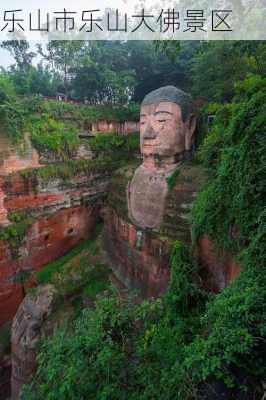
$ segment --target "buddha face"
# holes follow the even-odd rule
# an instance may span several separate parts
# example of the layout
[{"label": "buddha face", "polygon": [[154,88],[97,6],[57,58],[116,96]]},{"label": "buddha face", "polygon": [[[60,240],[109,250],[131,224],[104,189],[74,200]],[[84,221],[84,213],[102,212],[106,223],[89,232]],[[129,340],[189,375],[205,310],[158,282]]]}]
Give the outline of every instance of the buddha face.
[{"label": "buddha face", "polygon": [[163,101],[161,102],[142,106],[140,116],[140,142],[141,152],[144,158],[157,158],[161,159],[166,158],[173,157],[178,154],[182,154],[186,150],[190,150],[193,140],[193,136],[195,128],[195,117],[190,115],[185,122],[183,122],[181,109],[179,105],[172,102]]}]

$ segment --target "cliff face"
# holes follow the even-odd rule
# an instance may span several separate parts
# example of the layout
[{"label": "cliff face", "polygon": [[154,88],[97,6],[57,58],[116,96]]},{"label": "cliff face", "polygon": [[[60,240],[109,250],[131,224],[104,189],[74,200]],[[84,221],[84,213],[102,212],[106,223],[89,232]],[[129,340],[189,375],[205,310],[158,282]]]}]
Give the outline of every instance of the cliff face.
[{"label": "cliff face", "polygon": [[20,171],[0,177],[0,216],[1,220],[0,239],[0,325],[11,319],[15,313],[24,296],[24,288],[34,283],[34,272],[38,271],[44,265],[64,254],[82,240],[89,238],[99,217],[102,200],[105,195],[110,176],[109,171],[93,172],[88,170],[67,179],[50,176],[43,178],[34,173],[30,173],[26,176]]},{"label": "cliff face", "polygon": [[12,324],[12,367],[11,390],[11,400],[17,400],[20,396],[20,391],[23,384],[29,383],[31,378],[35,371],[37,366],[36,357],[37,351],[36,346],[41,338],[53,333],[53,324],[49,319],[50,316],[55,308],[56,298],[57,294],[55,288],[51,285],[47,285],[38,287],[35,294],[29,295],[26,296],[20,305]]},{"label": "cliff face", "polygon": [[[128,166],[113,173],[107,168],[85,168],[71,175],[62,173],[63,163],[58,174],[57,165],[43,166],[32,164],[33,168],[24,170],[20,161],[16,170],[6,171],[0,178],[0,326],[9,321],[16,315],[13,323],[12,356],[13,371],[12,384],[13,399],[17,398],[22,382],[28,382],[36,367],[36,354],[34,349],[24,348],[24,340],[20,343],[20,329],[27,331],[31,328],[31,320],[26,320],[19,326],[18,322],[23,320],[24,306],[28,304],[25,298],[25,289],[36,284],[35,273],[48,263],[65,254],[82,240],[90,238],[100,216],[104,216],[103,244],[109,264],[118,280],[131,289],[138,290],[141,297],[157,297],[166,291],[170,274],[170,258],[173,242],[177,240],[191,245],[191,227],[190,212],[194,199],[206,180],[205,173],[198,165],[184,163],[173,181],[169,183],[169,187],[163,221],[159,230],[142,229],[132,223],[128,215],[127,194],[127,185],[134,173],[136,165]],[[195,249],[195,254],[201,266],[202,285],[208,289],[217,292],[229,284],[239,272],[240,268],[229,254],[217,251],[207,235],[201,237]],[[3,384],[0,388],[0,395],[9,392],[10,368],[10,358],[1,358]],[[20,156],[13,153],[13,159]]]},{"label": "cliff face", "polygon": [[[172,244],[177,240],[190,245],[192,241],[191,232],[191,219],[190,212],[193,201],[206,180],[205,172],[200,166],[184,163],[170,189],[166,201],[166,206],[164,212],[163,222],[159,230],[142,229],[132,223],[128,216],[126,188],[132,177],[135,168],[128,168],[117,172],[113,178],[110,186],[104,220],[104,245],[109,261],[116,276],[130,288],[138,290],[142,297],[156,297],[162,294],[166,290],[170,274],[170,259]],[[240,272],[240,267],[229,253],[217,248],[207,235],[203,235],[194,245],[194,254],[200,268],[199,272],[201,276],[202,286],[214,292],[218,292],[225,288]]]},{"label": "cliff face", "polygon": [[39,155],[37,151],[33,148],[29,139],[29,135],[27,134],[24,135],[24,141],[17,145],[12,144],[8,137],[0,131],[0,176],[4,176],[17,171],[22,170],[26,168],[37,168],[41,166],[39,162]]},{"label": "cliff face", "polygon": [[[82,240],[89,238],[102,211],[103,201],[107,194],[107,189],[110,182],[111,172],[107,170],[89,169],[66,178],[56,176],[51,166],[49,175],[35,172],[44,171],[45,167],[23,171],[19,165],[19,171],[0,176],[0,216],[1,220],[0,239],[0,325],[12,319],[25,294],[25,289],[35,283],[34,274],[46,264],[65,254]],[[191,228],[189,218],[189,212],[197,192],[202,186],[205,180],[203,171],[197,166],[186,164],[182,168],[173,186],[169,191],[162,225],[159,231],[141,229],[133,224],[128,217],[126,187],[132,176],[136,166],[126,168],[115,173],[108,191],[108,199],[104,207],[104,245],[109,262],[116,276],[130,288],[139,290],[143,297],[156,297],[163,293],[166,289],[170,273],[169,265],[172,242],[178,240],[187,243],[191,243]],[[203,282],[206,287],[216,292],[224,288],[239,272],[240,268],[229,254],[217,253],[208,237],[203,237],[199,241],[196,251],[197,257],[202,267]]]},{"label": "cliff face", "polygon": [[0,180],[0,225],[4,225],[8,224],[8,220],[7,215],[8,213],[6,208],[4,204],[5,195],[4,188],[4,181],[1,177]]},{"label": "cliff face", "polygon": [[240,266],[232,255],[222,249],[218,249],[206,234],[199,238],[197,245],[196,251],[196,255],[200,265],[202,266],[202,273],[203,283],[206,288],[211,290],[216,293],[220,292],[222,290],[229,285],[231,281],[235,279],[240,272]]}]

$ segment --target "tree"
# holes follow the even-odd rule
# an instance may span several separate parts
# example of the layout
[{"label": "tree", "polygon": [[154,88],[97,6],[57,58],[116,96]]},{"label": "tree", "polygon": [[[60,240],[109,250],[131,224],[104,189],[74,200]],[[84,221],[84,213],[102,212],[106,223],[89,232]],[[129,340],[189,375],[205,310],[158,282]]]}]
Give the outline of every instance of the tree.
[{"label": "tree", "polygon": [[51,40],[47,43],[45,51],[40,44],[37,46],[39,54],[43,57],[43,61],[47,62],[51,71],[60,75],[63,81],[63,83],[65,94],[69,94],[71,75],[71,70],[77,66],[80,62],[80,58],[83,53],[84,45],[83,41],[74,40],[70,41],[64,40]]},{"label": "tree", "polygon": [[14,58],[16,62],[16,67],[21,71],[22,71],[26,72],[31,64],[33,59],[36,55],[37,54],[31,51],[30,52],[30,47],[29,43],[25,40],[10,40],[8,41],[3,41],[1,45],[0,44],[1,48],[5,49],[10,52],[10,53]]},{"label": "tree", "polygon": [[203,42],[193,60],[191,69],[193,80],[192,88],[194,95],[206,97],[209,101],[216,102],[227,102],[231,100],[235,92],[234,85],[237,80],[244,80],[248,73],[257,73],[264,68],[262,67],[259,54],[262,54],[262,49],[258,49],[259,44],[255,42],[251,44],[247,42],[234,42],[218,41],[216,42]]},{"label": "tree", "polygon": [[49,70],[47,66],[45,67],[40,64],[35,68],[33,66],[29,72],[29,92],[32,94],[40,94],[46,96],[56,96],[60,82],[60,80],[56,73],[52,74]]}]

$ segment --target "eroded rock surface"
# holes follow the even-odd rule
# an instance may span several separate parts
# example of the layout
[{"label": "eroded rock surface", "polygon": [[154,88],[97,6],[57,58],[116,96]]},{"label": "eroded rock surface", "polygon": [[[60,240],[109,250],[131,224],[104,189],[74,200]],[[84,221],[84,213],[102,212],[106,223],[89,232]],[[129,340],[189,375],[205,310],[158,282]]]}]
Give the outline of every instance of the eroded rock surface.
[{"label": "eroded rock surface", "polygon": [[53,329],[53,324],[48,320],[53,310],[56,302],[56,291],[52,285],[47,285],[45,286],[40,286],[36,289],[36,293],[29,294],[25,297],[18,310],[14,318],[12,326],[12,335],[11,339],[12,347],[12,361],[11,396],[12,400],[18,400],[22,385],[29,383],[37,367],[36,358],[36,346],[40,339],[51,333]]},{"label": "eroded rock surface", "polygon": [[18,240],[14,250],[14,240],[0,240],[0,325],[12,319],[24,296],[25,288],[33,284],[34,273],[42,268],[42,266],[65,254],[81,241],[87,239],[91,236],[99,217],[103,199],[106,195],[111,173],[107,171],[102,173],[88,171],[88,172],[66,179],[52,177],[48,179],[39,178],[34,175],[25,178],[20,172],[2,178],[4,195],[0,213],[23,213],[31,215],[32,222],[22,240]]},{"label": "eroded rock surface", "polygon": [[37,168],[41,167],[39,160],[39,155],[37,151],[33,148],[29,139],[29,134],[25,133],[24,137],[24,141],[19,145],[13,145],[6,135],[0,132],[0,175],[7,175],[14,172],[28,168]]},{"label": "eroded rock surface", "polygon": [[4,180],[0,178],[0,225],[6,225],[9,223],[7,215],[8,215],[8,211],[5,206],[4,203],[5,198],[5,194],[3,188],[3,184]]}]

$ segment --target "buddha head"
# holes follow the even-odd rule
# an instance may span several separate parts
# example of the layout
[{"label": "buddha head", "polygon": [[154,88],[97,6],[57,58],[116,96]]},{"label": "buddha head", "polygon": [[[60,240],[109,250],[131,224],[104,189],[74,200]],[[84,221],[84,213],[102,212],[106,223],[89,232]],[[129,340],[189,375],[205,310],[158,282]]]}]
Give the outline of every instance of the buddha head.
[{"label": "buddha head", "polygon": [[166,86],[155,90],[146,95],[141,105],[140,118],[140,143],[141,153],[143,157],[143,164],[148,168],[166,168],[184,159],[191,150],[194,140],[194,136],[196,121],[192,108],[192,100],[190,95],[173,86]]}]

